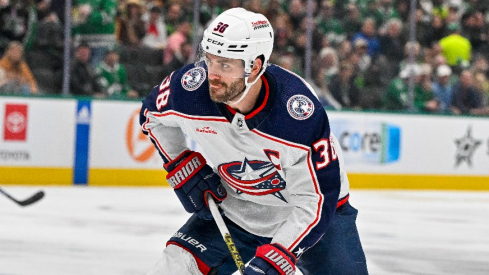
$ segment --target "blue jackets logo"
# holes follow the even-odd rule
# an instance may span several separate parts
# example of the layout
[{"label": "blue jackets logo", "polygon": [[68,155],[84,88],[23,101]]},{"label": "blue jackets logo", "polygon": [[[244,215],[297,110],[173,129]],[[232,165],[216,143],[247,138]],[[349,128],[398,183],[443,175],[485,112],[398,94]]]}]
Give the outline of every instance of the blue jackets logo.
[{"label": "blue jackets logo", "polygon": [[191,69],[185,73],[182,77],[181,82],[183,88],[189,91],[193,91],[200,87],[205,80],[206,78],[206,73],[204,69],[200,67],[196,67]]},{"label": "blue jackets logo", "polygon": [[343,151],[346,163],[358,163],[381,164],[397,162],[401,155],[401,129],[398,125],[380,122],[353,122],[345,120],[331,120],[331,130],[338,139],[340,145]]},{"label": "blue jackets logo", "polygon": [[280,191],[286,189],[286,182],[280,175],[276,169],[274,163],[257,160],[253,160],[251,161],[245,158],[243,162],[237,161],[223,164],[219,166],[218,170],[221,177],[232,187],[236,189],[238,194],[243,193],[258,196],[271,194],[285,202],[286,201]]},{"label": "blue jackets logo", "polygon": [[290,115],[295,119],[300,120],[304,120],[308,118],[313,114],[314,110],[314,105],[312,101],[307,97],[303,95],[294,95],[288,100],[287,105],[287,109]]}]

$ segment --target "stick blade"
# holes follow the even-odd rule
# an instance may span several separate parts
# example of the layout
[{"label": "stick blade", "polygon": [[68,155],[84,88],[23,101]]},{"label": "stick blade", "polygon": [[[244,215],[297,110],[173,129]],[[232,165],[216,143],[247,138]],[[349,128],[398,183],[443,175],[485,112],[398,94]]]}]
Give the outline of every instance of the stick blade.
[{"label": "stick blade", "polygon": [[39,191],[29,198],[23,201],[18,201],[18,204],[22,206],[27,206],[36,202],[43,198],[45,194],[44,193],[42,190],[40,191]]}]

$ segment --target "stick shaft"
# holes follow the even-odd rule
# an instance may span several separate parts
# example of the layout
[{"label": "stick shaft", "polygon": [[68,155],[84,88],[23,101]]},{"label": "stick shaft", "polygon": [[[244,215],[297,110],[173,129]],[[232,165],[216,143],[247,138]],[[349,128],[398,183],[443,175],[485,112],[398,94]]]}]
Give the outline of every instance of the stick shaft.
[{"label": "stick shaft", "polygon": [[210,210],[215,221],[224,240],[231,254],[240,273],[243,274],[245,265],[234,242],[224,221],[215,202],[210,194],[207,194],[207,199]]}]

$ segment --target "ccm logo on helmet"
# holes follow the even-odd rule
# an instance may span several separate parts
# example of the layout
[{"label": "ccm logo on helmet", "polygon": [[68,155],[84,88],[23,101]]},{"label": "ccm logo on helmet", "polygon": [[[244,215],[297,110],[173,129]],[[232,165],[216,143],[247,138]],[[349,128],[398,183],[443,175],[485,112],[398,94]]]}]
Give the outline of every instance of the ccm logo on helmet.
[{"label": "ccm logo on helmet", "polygon": [[210,38],[209,39],[208,37],[207,42],[209,42],[218,46],[224,46],[224,43],[214,40]]}]

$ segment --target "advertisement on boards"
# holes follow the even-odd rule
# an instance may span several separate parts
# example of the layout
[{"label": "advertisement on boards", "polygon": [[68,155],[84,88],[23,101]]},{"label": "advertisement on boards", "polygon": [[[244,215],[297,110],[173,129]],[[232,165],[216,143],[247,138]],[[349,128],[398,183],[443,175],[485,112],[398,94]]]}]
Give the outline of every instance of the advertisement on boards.
[{"label": "advertisement on boards", "polygon": [[0,120],[3,124],[0,128],[0,166],[17,167],[71,167],[73,162],[74,126],[75,101],[71,100],[41,99],[31,98],[0,97]]},{"label": "advertisement on boards", "polygon": [[395,162],[399,161],[401,150],[401,129],[398,125],[377,121],[366,121],[344,120],[331,120],[330,123],[333,134],[336,136],[343,151],[346,163],[356,163],[360,162],[374,164],[381,164]]},{"label": "advertisement on boards", "polygon": [[356,173],[418,174],[445,175],[477,175],[484,176],[489,175],[489,119],[485,118],[426,115],[415,115],[342,112],[328,112],[330,120],[331,130],[338,139],[343,151],[348,171]]}]

